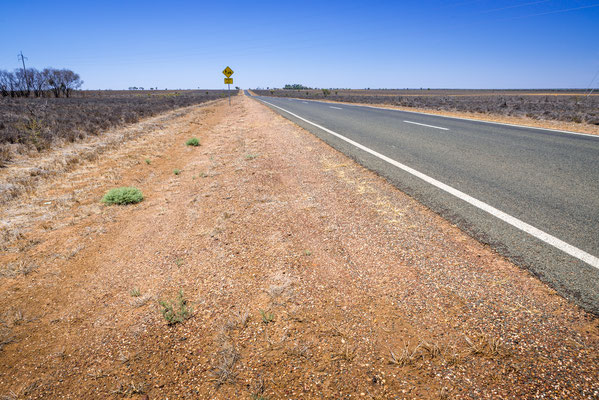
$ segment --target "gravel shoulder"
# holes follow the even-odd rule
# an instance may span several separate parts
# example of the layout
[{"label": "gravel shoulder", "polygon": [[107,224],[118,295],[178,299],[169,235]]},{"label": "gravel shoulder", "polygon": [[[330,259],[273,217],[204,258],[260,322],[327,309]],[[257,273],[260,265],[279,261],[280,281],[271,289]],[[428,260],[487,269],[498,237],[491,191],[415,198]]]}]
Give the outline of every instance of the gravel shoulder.
[{"label": "gravel shoulder", "polygon": [[[0,285],[4,303],[0,314],[0,395],[9,398],[266,398],[407,398],[596,398],[599,394],[599,320],[561,298],[554,291],[362,167],[302,129],[246,96],[233,97],[231,108],[223,101],[175,112],[100,157],[82,162],[41,182],[1,210],[2,234]],[[110,187],[135,186],[142,190],[146,200],[133,206],[104,206],[98,201]],[[180,292],[191,310],[188,320],[168,326],[158,300],[175,300]],[[201,139],[200,147],[184,146],[192,135]]]}]

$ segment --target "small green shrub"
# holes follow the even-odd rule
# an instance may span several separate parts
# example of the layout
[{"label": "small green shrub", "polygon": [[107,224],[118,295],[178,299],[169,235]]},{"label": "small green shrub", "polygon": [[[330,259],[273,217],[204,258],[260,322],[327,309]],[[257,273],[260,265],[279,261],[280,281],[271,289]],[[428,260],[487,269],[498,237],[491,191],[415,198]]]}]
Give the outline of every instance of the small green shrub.
[{"label": "small green shrub", "polygon": [[200,144],[199,139],[198,139],[194,137],[186,141],[186,145],[189,146],[199,146]]},{"label": "small green shrub", "polygon": [[107,193],[103,197],[101,201],[109,205],[114,204],[122,205],[138,203],[143,200],[143,196],[142,192],[138,189],[133,187],[121,187],[112,189]]},{"label": "small green shrub", "polygon": [[181,172],[182,171],[178,169],[174,169],[173,172],[175,175],[179,175]]},{"label": "small green shrub", "polygon": [[180,290],[176,300],[167,302],[160,299],[159,303],[162,308],[161,312],[169,325],[174,325],[182,322],[191,317],[192,310],[184,296],[183,292],[184,291]]},{"label": "small green shrub", "polygon": [[263,323],[268,324],[274,321],[274,315],[272,312],[268,312],[261,309],[259,310],[262,318]]},{"label": "small green shrub", "polygon": [[146,164],[149,165],[151,164],[151,160],[146,158],[145,161]]},{"label": "small green shrub", "polygon": [[130,295],[133,297],[139,297],[141,294],[140,289],[136,287],[130,290]]}]

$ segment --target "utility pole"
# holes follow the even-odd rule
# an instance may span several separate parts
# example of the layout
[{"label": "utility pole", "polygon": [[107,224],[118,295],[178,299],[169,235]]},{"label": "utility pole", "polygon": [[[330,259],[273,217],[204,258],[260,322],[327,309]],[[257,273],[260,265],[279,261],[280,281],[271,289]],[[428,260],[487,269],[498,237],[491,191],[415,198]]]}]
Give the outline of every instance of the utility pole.
[{"label": "utility pole", "polygon": [[26,85],[28,94],[30,92],[29,83],[26,72],[25,62],[25,58],[26,59],[28,58],[23,55],[22,50],[18,56],[18,58],[21,62],[22,60],[23,67],[23,71]]},{"label": "utility pole", "polygon": [[[593,78],[589,84],[587,89],[585,89],[586,98],[587,98],[592,94],[595,89],[592,86],[595,80],[599,74],[599,70],[597,70],[597,71]],[[590,89],[591,89],[589,93],[587,95],[586,92]]]}]

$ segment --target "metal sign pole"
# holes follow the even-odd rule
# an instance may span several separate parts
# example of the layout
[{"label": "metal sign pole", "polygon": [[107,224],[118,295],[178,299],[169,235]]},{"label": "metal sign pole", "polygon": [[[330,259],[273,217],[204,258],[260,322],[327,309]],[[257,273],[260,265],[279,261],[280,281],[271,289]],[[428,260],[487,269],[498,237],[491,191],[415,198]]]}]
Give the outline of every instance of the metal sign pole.
[{"label": "metal sign pole", "polygon": [[222,72],[227,77],[224,79],[224,83],[228,85],[228,92],[229,102],[229,106],[231,106],[230,83],[231,84],[233,83],[233,79],[229,77],[235,72],[227,66]]}]

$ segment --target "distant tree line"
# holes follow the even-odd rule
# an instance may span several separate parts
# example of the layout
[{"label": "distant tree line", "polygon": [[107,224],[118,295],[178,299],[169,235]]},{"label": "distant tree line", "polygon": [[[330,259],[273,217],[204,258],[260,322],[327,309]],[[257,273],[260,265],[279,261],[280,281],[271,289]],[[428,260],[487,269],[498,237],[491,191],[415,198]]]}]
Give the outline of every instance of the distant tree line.
[{"label": "distant tree line", "polygon": [[310,88],[301,84],[286,84],[283,89],[301,90],[310,89],[312,88]]},{"label": "distant tree line", "polygon": [[0,70],[0,94],[4,97],[29,97],[32,95],[35,97],[70,97],[73,91],[79,89],[83,83],[78,74],[70,70],[66,69],[45,68],[41,71],[34,68],[29,68],[25,70],[21,69],[16,69],[13,73],[5,70]]}]

